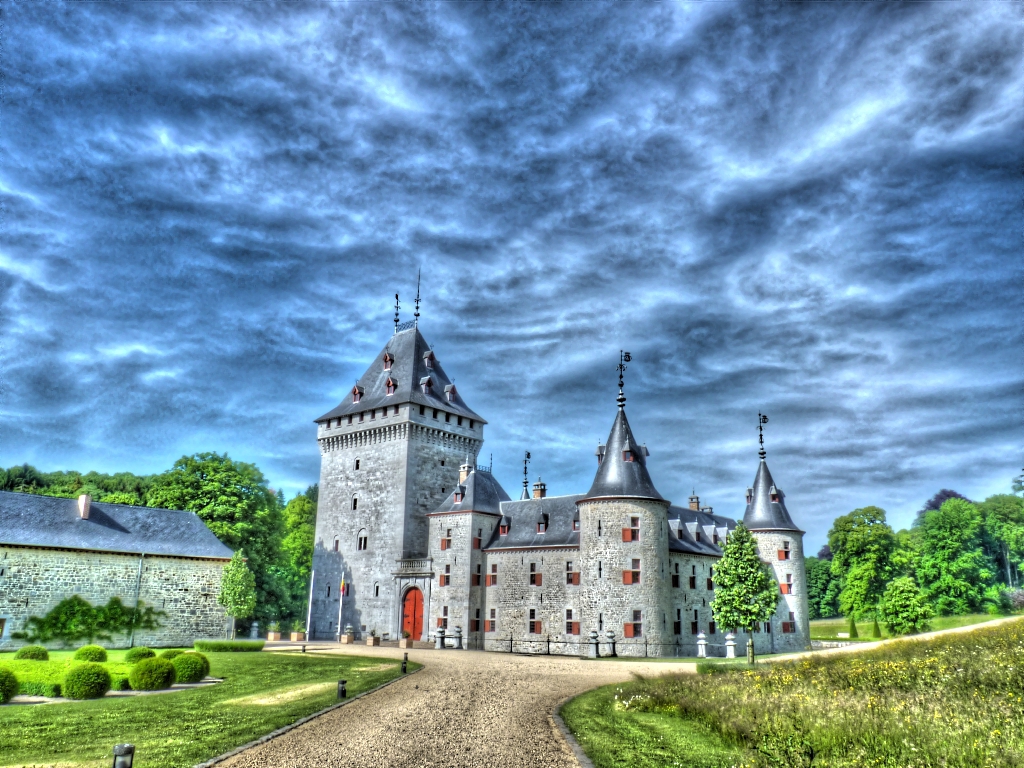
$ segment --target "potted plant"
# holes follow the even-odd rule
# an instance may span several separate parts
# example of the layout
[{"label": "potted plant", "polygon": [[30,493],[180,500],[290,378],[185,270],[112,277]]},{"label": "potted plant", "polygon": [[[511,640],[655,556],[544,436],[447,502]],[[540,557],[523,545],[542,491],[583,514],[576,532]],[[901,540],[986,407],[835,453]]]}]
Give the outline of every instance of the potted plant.
[{"label": "potted plant", "polygon": [[281,640],[281,629],[279,621],[273,621],[268,625],[267,640],[272,642]]},{"label": "potted plant", "polygon": [[304,642],[306,639],[304,623],[300,620],[295,620],[292,625],[292,630],[290,634],[290,640],[293,642]]},{"label": "potted plant", "polygon": [[380,638],[377,634],[376,629],[371,629],[370,634],[367,638],[366,643],[367,646],[380,646]]},{"label": "potted plant", "polygon": [[413,640],[409,632],[403,630],[401,634],[402,634],[402,638],[399,642],[399,648],[407,649],[413,647]]}]

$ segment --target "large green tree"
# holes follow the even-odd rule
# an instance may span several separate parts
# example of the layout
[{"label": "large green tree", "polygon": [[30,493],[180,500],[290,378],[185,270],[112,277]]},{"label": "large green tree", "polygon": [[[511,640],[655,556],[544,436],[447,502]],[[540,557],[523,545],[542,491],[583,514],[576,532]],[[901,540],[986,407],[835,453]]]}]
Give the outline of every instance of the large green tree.
[{"label": "large green tree", "polygon": [[728,536],[723,551],[723,556],[715,568],[715,595],[710,606],[716,621],[721,627],[740,628],[746,631],[752,641],[752,629],[757,623],[769,621],[774,614],[780,598],[780,588],[769,568],[760,558],[757,543],[741,521]]},{"label": "large green tree", "polygon": [[928,620],[933,615],[931,607],[912,578],[908,577],[899,577],[888,584],[879,604],[879,620],[883,622],[891,635],[900,635],[918,633],[929,629]]},{"label": "large green tree", "polygon": [[983,550],[982,514],[976,505],[964,499],[952,498],[943,503],[939,509],[926,512],[916,527],[918,556],[917,576],[926,596],[941,615],[969,613],[980,609],[984,599],[985,588],[991,583],[994,574],[992,561]]},{"label": "large green tree", "polygon": [[1016,587],[1021,585],[1020,572],[1021,565],[1024,560],[1024,498],[1015,495],[1003,494],[989,497],[978,506],[981,513],[987,541],[991,543],[992,557],[998,563],[999,578],[1004,578],[1007,586]]},{"label": "large green tree", "polygon": [[156,477],[145,499],[149,506],[189,510],[196,513],[222,542],[234,550],[244,549],[248,558],[248,566],[254,575],[257,600],[255,617],[264,622],[288,612],[288,590],[281,577],[282,567],[281,544],[283,536],[283,518],[277,496],[268,488],[266,480],[258,468],[251,464],[233,461],[226,454],[201,453],[179,459],[170,471]]},{"label": "large green tree", "polygon": [[839,607],[843,615],[861,619],[873,617],[879,600],[893,572],[892,558],[897,546],[896,536],[886,519],[885,510],[870,505],[836,518],[829,533],[829,546],[832,552],[831,573],[840,582]]},{"label": "large green tree", "polygon": [[809,619],[827,618],[835,616],[839,613],[838,604],[839,580],[832,574],[830,561],[816,557],[805,558],[809,612]]}]

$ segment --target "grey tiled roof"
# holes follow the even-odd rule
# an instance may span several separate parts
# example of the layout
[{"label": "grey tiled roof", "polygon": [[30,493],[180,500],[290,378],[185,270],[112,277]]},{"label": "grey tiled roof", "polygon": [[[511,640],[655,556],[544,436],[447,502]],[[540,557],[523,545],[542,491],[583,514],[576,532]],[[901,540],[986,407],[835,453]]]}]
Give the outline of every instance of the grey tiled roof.
[{"label": "grey tiled roof", "polygon": [[[579,547],[579,532],[572,530],[572,523],[577,514],[576,502],[582,499],[583,495],[551,496],[540,499],[505,501],[501,503],[502,524],[509,523],[508,535],[501,536],[497,527],[484,549],[525,548],[560,546]],[[548,514],[548,525],[546,533],[537,533],[537,519],[542,514]]]},{"label": "grey tiled roof", "polygon": [[[753,486],[752,500],[747,505],[743,520],[745,526],[750,530],[780,530],[801,532],[793,522],[785,505],[785,497],[781,489],[776,488],[773,479],[764,459],[762,458],[759,465]],[[771,501],[771,490],[775,488],[777,501]]]},{"label": "grey tiled roof", "polygon": [[[661,499],[646,468],[646,448],[637,445],[629,426],[624,407],[620,407],[614,422],[592,486],[586,497],[590,498],[613,497],[631,497]],[[632,461],[624,460],[625,451],[629,451]]]},{"label": "grey tiled roof", "polygon": [[91,502],[88,520],[79,518],[78,500],[0,491],[0,544],[66,549],[118,552],[205,558],[229,559],[233,552],[218,540],[197,515],[191,512],[95,502]]},{"label": "grey tiled roof", "polygon": [[[668,511],[669,527],[669,547],[671,551],[718,556],[722,555],[722,548],[714,543],[715,533],[724,541],[726,532],[734,529],[736,525],[735,520],[686,508],[671,506]],[[699,541],[695,538],[698,531],[701,535]]]},{"label": "grey tiled roof", "polygon": [[[353,402],[351,391],[339,405],[316,420],[317,422],[385,406],[410,403],[438,409],[486,423],[484,419],[468,407],[435,357],[431,368],[427,367],[426,358],[432,351],[417,327],[394,334],[356,384],[363,393],[358,403]],[[390,370],[385,370],[383,360],[386,352],[394,358]],[[387,383],[390,378],[395,385],[394,395],[387,395]],[[432,386],[424,394],[422,382],[431,381]],[[447,397],[454,392],[451,402]]]},{"label": "grey tiled roof", "polygon": [[[491,473],[480,469],[475,469],[467,476],[466,481],[458,486],[438,508],[433,514],[438,514],[452,512],[478,512],[494,514],[500,514],[500,503],[511,499]],[[461,488],[464,495],[461,502],[454,501],[455,493]]]}]

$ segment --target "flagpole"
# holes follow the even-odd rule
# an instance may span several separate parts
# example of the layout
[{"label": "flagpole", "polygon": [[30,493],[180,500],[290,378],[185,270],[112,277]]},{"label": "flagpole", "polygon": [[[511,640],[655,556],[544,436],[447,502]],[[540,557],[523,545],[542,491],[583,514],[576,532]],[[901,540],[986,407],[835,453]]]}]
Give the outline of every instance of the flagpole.
[{"label": "flagpole", "polygon": [[345,588],[344,574],[342,576],[340,588],[339,603],[338,621],[337,638],[340,643],[340,639],[342,630],[342,613]]},{"label": "flagpole", "polygon": [[307,615],[306,630],[308,634],[307,637],[312,640],[311,614],[315,575],[315,570],[311,570],[311,577],[309,597],[307,611]]}]

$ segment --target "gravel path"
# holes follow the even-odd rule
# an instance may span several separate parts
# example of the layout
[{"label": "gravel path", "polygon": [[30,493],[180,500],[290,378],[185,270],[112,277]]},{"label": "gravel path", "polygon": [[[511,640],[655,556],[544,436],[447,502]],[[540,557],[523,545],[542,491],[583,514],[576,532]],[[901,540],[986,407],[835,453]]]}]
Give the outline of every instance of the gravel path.
[{"label": "gravel path", "polygon": [[[560,701],[598,686],[628,680],[634,672],[646,676],[682,671],[695,671],[695,665],[686,663],[591,661],[559,657],[532,657],[471,651],[410,650],[410,660],[425,664],[424,670],[351,704],[326,714],[279,737],[227,760],[221,766],[303,766],[307,768],[390,766],[405,768],[458,768],[462,766],[504,768],[578,768],[578,763],[550,717]],[[401,659],[402,650],[356,646],[329,652]]]}]

